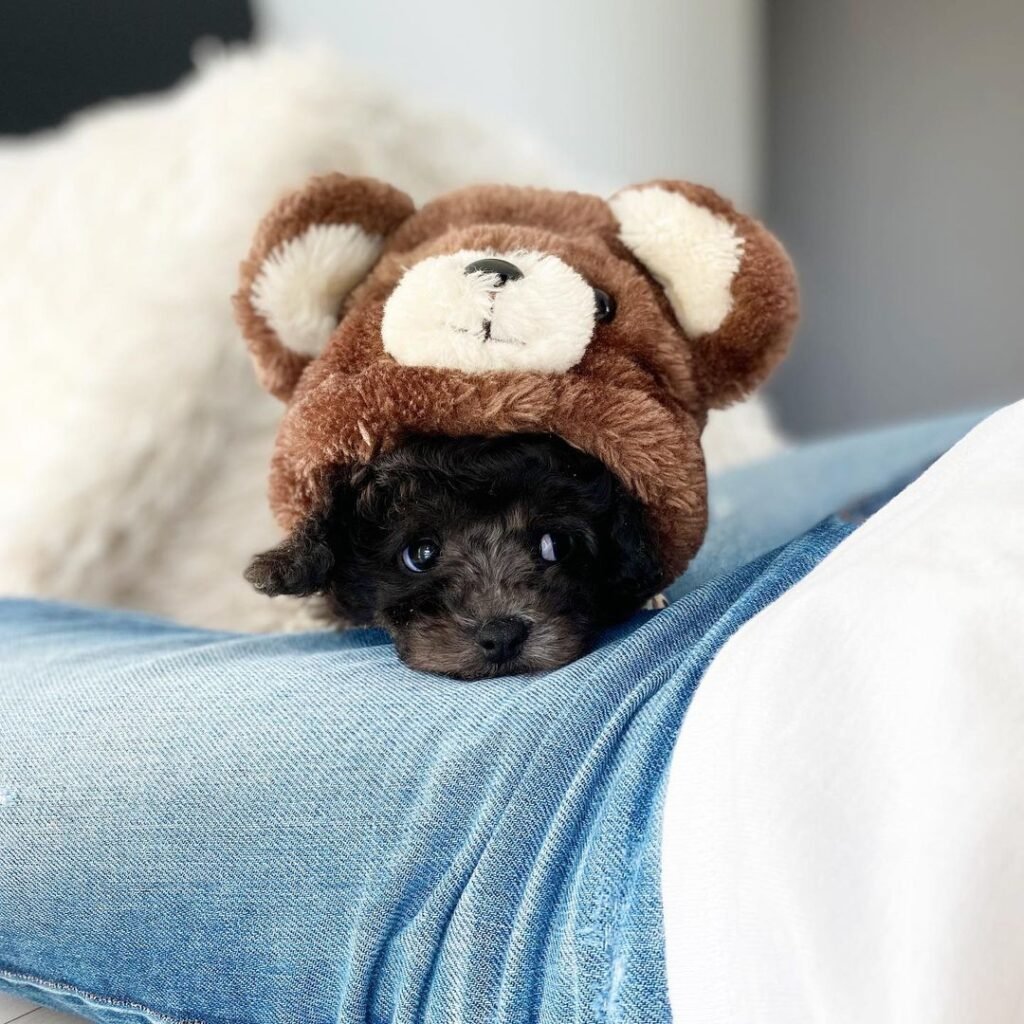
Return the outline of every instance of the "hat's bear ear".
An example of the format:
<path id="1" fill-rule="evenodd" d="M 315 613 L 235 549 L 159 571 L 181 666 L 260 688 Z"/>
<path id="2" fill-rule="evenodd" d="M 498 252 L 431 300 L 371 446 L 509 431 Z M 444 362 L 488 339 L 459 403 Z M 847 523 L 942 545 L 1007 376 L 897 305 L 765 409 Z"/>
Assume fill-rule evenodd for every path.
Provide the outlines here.
<path id="1" fill-rule="evenodd" d="M 710 189 L 680 181 L 658 181 L 623 189 L 608 201 L 619 226 L 619 238 L 664 290 L 678 322 L 692 346 L 698 376 L 709 407 L 726 405 L 748 392 L 767 376 L 785 352 L 799 315 L 795 270 L 779 242 L 758 222 L 737 212 L 730 203 Z"/>
<path id="2" fill-rule="evenodd" d="M 332 174 L 312 179 L 303 188 L 282 198 L 259 224 L 250 253 L 241 266 L 240 287 L 234 297 L 236 314 L 264 387 L 281 400 L 288 400 L 305 366 L 320 353 L 334 329 L 343 300 L 375 264 L 385 238 L 414 211 L 412 200 L 402 192 L 375 179 Z"/>

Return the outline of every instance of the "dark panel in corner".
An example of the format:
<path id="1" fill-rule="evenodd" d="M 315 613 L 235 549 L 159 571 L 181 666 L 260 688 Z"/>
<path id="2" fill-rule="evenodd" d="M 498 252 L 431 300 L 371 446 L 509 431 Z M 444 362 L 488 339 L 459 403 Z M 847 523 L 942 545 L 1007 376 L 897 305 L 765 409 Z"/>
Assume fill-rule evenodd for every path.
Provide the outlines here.
<path id="1" fill-rule="evenodd" d="M 58 124 L 74 112 L 104 99 L 160 90 L 173 84 L 190 69 L 192 46 L 203 36 L 229 41 L 250 39 L 254 21 L 247 0 L 4 0 L 0 0 L 0 134 L 21 134 Z"/>

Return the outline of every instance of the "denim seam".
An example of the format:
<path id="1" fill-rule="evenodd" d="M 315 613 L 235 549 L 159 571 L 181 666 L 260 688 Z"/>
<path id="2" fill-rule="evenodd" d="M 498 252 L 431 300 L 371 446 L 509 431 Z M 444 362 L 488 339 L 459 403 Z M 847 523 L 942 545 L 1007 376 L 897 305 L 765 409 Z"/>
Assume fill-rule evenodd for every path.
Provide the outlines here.
<path id="1" fill-rule="evenodd" d="M 179 1018 L 168 1016 L 139 1003 L 99 995 L 77 987 L 28 974 L 0 969 L 0 979 L 7 980 L 13 983 L 38 989 L 49 994 L 74 996 L 86 1003 L 94 1004 L 96 1008 L 107 1008 L 131 1010 L 145 1015 L 156 1024 L 205 1024 L 199 1018 Z"/>
<path id="2" fill-rule="evenodd" d="M 668 665 L 658 666 L 648 672 L 631 687 L 627 703 L 632 706 L 619 709 L 613 719 L 604 723 L 592 738 L 591 750 L 596 750 L 604 743 L 615 744 L 615 740 L 606 738 L 620 736 L 627 731 L 630 723 L 642 712 L 651 696 L 657 693 L 671 679 L 681 657 L 676 656 Z M 578 782 L 587 770 L 586 765 L 578 765 L 567 780 L 563 801 L 576 790 Z M 545 733 L 545 740 L 557 729 L 564 728 L 566 720 L 574 714 L 573 708 L 567 708 Z M 540 939 L 542 948 L 545 952 L 551 940 L 550 929 L 546 929 Z M 561 801 L 547 819 L 549 823 L 560 816 L 564 809 Z M 504 1005 L 504 984 L 499 989 L 499 1001 Z M 542 744 L 538 744 L 537 754 L 528 763 L 533 764 L 541 752 Z M 609 952 L 607 937 L 603 943 L 605 952 Z M 611 984 L 611 976 L 603 987 L 607 989 Z M 581 809 L 576 814 L 586 814 Z M 534 981 L 533 990 L 538 985 Z M 651 681 L 656 676 L 657 682 Z"/>
<path id="3" fill-rule="evenodd" d="M 546 742 L 551 735 L 564 726 L 564 713 L 546 726 L 534 749 L 520 771 L 520 777 L 510 791 L 504 802 L 503 808 L 486 835 L 482 838 L 471 868 L 462 883 L 460 891 L 448 913 L 430 960 L 429 972 L 421 984 L 416 1020 L 421 1018 L 423 1009 L 431 1000 L 439 962 L 442 955 L 444 942 L 449 933 L 455 913 L 461 899 L 461 895 L 471 883 L 478 870 L 481 859 L 494 835 L 506 821 L 511 808 L 515 805 L 515 797 L 523 785 L 523 778 L 547 749 Z M 367 1006 L 376 1005 L 380 974 L 387 950 L 421 914 L 424 908 L 422 902 L 416 912 L 404 921 L 399 929 L 378 947 L 366 986 Z M 499 1003 L 501 996 L 501 984 L 498 988 Z"/>
<path id="4" fill-rule="evenodd" d="M 608 971 L 602 991 L 598 1008 L 602 1021 L 607 1022 L 621 1018 L 619 999 L 624 970 L 625 944 L 628 926 L 622 918 L 629 908 L 629 899 L 637 884 L 641 868 L 644 845 L 642 840 L 634 838 L 624 877 L 615 888 L 614 898 L 610 902 L 610 907 L 615 919 L 606 942 L 606 954 L 608 958 Z"/>

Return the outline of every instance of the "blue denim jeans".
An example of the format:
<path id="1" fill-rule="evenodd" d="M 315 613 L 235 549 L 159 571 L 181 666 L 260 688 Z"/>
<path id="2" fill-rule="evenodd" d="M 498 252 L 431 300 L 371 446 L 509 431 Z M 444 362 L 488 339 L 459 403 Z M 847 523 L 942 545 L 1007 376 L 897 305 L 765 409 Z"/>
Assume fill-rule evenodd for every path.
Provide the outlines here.
<path id="1" fill-rule="evenodd" d="M 255 637 L 186 629 L 139 616 L 26 601 L 0 602 L 0 988 L 104 1021 L 305 1022 L 668 1022 L 659 885 L 659 820 L 666 769 L 685 709 L 709 661 L 735 630 L 804 575 L 855 527 L 833 516 L 774 551 L 685 587 L 666 612 L 638 616 L 585 658 L 555 673 L 468 684 L 416 673 L 403 666 L 381 632 Z M 920 449 L 901 471 L 939 452 Z"/>

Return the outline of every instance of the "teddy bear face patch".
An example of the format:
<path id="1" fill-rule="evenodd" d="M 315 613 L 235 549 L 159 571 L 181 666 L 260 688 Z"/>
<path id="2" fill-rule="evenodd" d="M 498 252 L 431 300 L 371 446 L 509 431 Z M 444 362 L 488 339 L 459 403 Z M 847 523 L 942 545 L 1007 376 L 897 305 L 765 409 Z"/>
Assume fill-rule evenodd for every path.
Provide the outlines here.
<path id="1" fill-rule="evenodd" d="M 565 372 L 580 362 L 600 321 L 609 319 L 615 310 L 609 298 L 557 255 L 531 250 L 495 252 L 478 249 L 462 249 L 457 252 L 426 257 L 406 270 L 384 306 L 381 330 L 383 349 L 401 364 L 451 369 L 472 373 L 499 371 Z"/>

